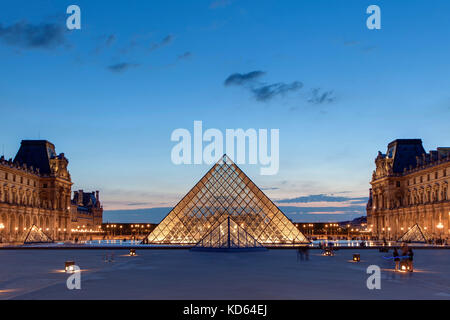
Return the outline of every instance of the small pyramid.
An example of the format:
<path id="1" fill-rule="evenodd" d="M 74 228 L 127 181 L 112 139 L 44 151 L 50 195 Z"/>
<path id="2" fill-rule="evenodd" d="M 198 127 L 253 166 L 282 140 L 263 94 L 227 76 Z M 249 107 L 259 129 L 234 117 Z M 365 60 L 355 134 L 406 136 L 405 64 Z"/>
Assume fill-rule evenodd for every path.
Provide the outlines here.
<path id="1" fill-rule="evenodd" d="M 35 225 L 32 225 L 27 234 L 24 240 L 24 244 L 41 243 L 51 243 L 54 241 Z"/>
<path id="2" fill-rule="evenodd" d="M 399 238 L 398 242 L 415 242 L 426 243 L 430 238 L 421 228 L 418 224 L 416 224 L 406 232 L 403 236 Z"/>
<path id="3" fill-rule="evenodd" d="M 246 232 L 262 245 L 305 244 L 310 242 L 283 213 L 248 177 L 228 156 L 224 155 L 201 179 L 169 213 L 153 231 L 146 236 L 143 243 L 162 244 L 180 244 L 195 245 L 209 233 L 224 221 L 224 217 L 230 216 L 234 222 L 239 226 L 243 225 Z"/>
<path id="4" fill-rule="evenodd" d="M 215 250 L 215 249 L 222 250 L 245 249 L 266 249 L 240 226 L 228 216 L 214 229 L 203 237 L 192 250 L 206 250 L 210 249 Z"/>

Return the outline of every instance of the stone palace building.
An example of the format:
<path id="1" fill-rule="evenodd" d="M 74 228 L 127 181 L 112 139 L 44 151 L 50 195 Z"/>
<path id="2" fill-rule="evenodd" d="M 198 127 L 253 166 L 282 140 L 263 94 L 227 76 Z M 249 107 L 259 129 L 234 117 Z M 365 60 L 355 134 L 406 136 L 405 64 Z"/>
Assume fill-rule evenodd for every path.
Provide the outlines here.
<path id="1" fill-rule="evenodd" d="M 31 226 L 35 225 L 55 240 L 62 240 L 71 238 L 72 230 L 77 228 L 94 229 L 101 227 L 103 210 L 99 198 L 99 192 L 86 193 L 81 190 L 76 192 L 73 199 L 71 199 L 71 191 L 72 181 L 68 169 L 68 160 L 63 153 L 56 154 L 54 145 L 46 140 L 22 140 L 21 146 L 14 159 L 5 160 L 3 155 L 0 159 L 0 239 L 4 242 L 20 241 Z"/>
<path id="2" fill-rule="evenodd" d="M 448 238 L 449 234 L 450 202 L 449 184 L 450 178 L 450 148 L 442 148 L 426 153 L 420 139 L 399 139 L 391 142 L 388 146 L 386 155 L 380 152 L 375 160 L 376 168 L 372 177 L 370 195 L 367 207 L 368 226 L 372 230 L 372 234 L 381 238 L 396 240 L 417 223 L 427 234 L 436 239 L 441 238 Z"/>

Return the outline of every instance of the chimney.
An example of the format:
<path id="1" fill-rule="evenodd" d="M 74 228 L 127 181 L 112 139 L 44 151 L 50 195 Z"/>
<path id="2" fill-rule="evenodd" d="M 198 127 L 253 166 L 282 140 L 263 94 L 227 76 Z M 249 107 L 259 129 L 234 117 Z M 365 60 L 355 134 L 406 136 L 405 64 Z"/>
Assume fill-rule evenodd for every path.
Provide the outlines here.
<path id="1" fill-rule="evenodd" d="M 78 200 L 77 204 L 78 206 L 82 206 L 83 204 L 83 190 L 79 190 L 78 193 Z"/>
<path id="2" fill-rule="evenodd" d="M 97 207 L 101 207 L 100 206 L 99 191 L 98 190 L 94 193 L 96 193 L 96 201 Z"/>

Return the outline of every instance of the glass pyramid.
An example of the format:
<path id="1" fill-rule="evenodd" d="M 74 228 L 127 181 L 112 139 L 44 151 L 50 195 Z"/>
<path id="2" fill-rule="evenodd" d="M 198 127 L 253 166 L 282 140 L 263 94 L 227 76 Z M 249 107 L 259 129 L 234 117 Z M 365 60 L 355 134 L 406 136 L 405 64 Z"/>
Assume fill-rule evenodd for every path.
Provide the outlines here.
<path id="1" fill-rule="evenodd" d="M 195 245 L 207 234 L 213 230 L 223 222 L 225 217 L 231 217 L 233 222 L 245 230 L 250 236 L 263 245 L 300 244 L 310 243 L 307 239 L 281 211 L 239 168 L 231 159 L 224 155 L 202 178 L 169 213 L 161 222 L 146 238 L 144 242 L 156 244 L 186 244 Z"/>
<path id="2" fill-rule="evenodd" d="M 194 250 L 216 249 L 221 250 L 246 249 L 266 249 L 240 226 L 228 216 L 214 229 L 205 235 L 197 244 L 193 249 Z"/>
<path id="3" fill-rule="evenodd" d="M 32 225 L 32 226 L 29 230 L 24 240 L 24 244 L 37 243 L 50 243 L 54 241 L 35 225 Z"/>
<path id="4" fill-rule="evenodd" d="M 430 239 L 428 235 L 422 230 L 418 224 L 416 224 L 406 232 L 398 241 L 401 242 L 421 242 L 425 243 Z"/>

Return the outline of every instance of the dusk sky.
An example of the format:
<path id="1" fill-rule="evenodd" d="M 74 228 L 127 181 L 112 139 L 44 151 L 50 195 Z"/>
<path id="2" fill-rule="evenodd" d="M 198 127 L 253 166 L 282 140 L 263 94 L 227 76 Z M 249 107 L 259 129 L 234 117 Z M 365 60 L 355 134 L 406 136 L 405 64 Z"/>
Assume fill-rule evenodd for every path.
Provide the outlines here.
<path id="1" fill-rule="evenodd" d="M 176 143 L 169 139 L 176 128 L 185 128 L 192 132 L 195 119 L 203 121 L 203 129 L 216 128 L 222 131 L 235 128 L 280 129 L 280 165 L 278 174 L 271 176 L 259 175 L 259 165 L 240 166 L 267 195 L 281 206 L 294 206 L 300 209 L 285 209 L 288 216 L 295 221 L 312 220 L 343 220 L 363 215 L 377 150 L 386 151 L 387 143 L 398 138 L 422 138 L 426 150 L 449 146 L 450 89 L 450 36 L 450 1 L 386 1 L 221 0 L 145 1 L 19 1 L 0 0 L 0 109 L 2 113 L 0 146 L 6 158 L 14 158 L 22 139 L 46 139 L 55 144 L 57 153 L 65 152 L 75 190 L 100 190 L 104 208 L 108 210 L 171 207 L 207 172 L 209 165 L 174 165 L 171 161 L 171 150 Z M 66 30 L 66 7 L 72 3 L 81 7 L 82 30 Z M 366 9 L 371 3 L 381 7 L 381 30 L 368 30 Z M 225 84 L 225 80 L 235 73 L 254 76 L 254 82 Z M 159 220 L 141 216 L 139 210 L 133 220 Z M 127 220 L 127 211 L 110 218 Z"/>

